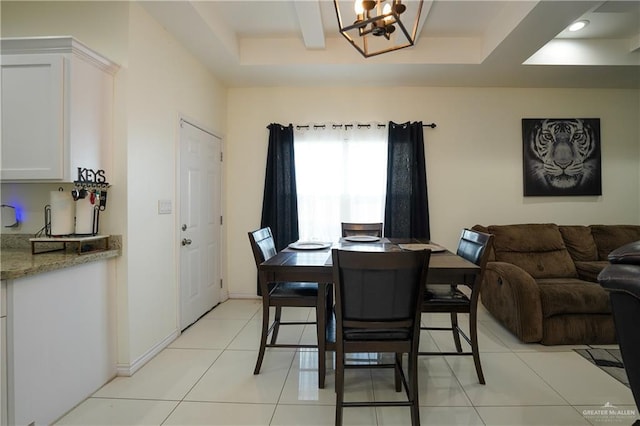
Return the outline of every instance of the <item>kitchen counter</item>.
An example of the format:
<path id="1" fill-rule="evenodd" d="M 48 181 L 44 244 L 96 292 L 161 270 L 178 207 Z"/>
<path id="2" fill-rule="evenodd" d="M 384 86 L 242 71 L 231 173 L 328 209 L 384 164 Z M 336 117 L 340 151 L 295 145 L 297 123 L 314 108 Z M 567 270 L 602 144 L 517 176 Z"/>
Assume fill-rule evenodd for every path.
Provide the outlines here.
<path id="1" fill-rule="evenodd" d="M 109 247 L 105 250 L 92 252 L 83 254 L 79 254 L 72 247 L 65 250 L 45 253 L 31 254 L 31 245 L 22 243 L 16 244 L 7 244 L 3 241 L 0 257 L 0 264 L 1 268 L 0 279 L 4 280 L 8 280 L 65 268 L 73 266 L 116 257 L 121 255 L 120 240 L 119 236 L 111 236 L 109 240 Z"/>
<path id="2" fill-rule="evenodd" d="M 6 396 L 6 425 L 51 424 L 114 377 L 117 373 L 115 260 L 122 254 L 122 237 L 118 235 L 101 235 L 96 238 L 84 236 L 70 236 L 62 238 L 37 238 L 32 234 L 0 234 L 0 264 L 2 284 L 2 307 L 7 307 L 1 322 L 4 329 L 0 337 L 1 345 L 7 354 L 0 356 L 0 369 L 4 363 L 8 379 L 3 385 L 2 394 Z M 39 243 L 33 255 L 33 240 Z"/>

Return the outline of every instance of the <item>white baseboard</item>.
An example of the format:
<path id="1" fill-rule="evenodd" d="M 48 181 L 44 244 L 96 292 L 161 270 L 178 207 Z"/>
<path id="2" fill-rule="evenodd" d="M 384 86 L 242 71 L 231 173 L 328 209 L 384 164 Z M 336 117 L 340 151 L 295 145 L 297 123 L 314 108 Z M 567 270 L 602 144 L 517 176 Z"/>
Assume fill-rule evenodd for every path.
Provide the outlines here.
<path id="1" fill-rule="evenodd" d="M 261 297 L 256 295 L 249 294 L 243 293 L 229 293 L 229 298 L 232 299 L 261 299 Z"/>
<path id="2" fill-rule="evenodd" d="M 176 330 L 168 336 L 130 364 L 117 364 L 117 376 L 130 377 L 143 366 L 175 340 L 180 334 L 179 330 Z"/>
<path id="3" fill-rule="evenodd" d="M 117 364 L 117 376 L 130 377 L 143 366 L 174 341 L 181 333 L 177 330 L 176 330 L 150 349 L 131 364 Z M 228 299 L 261 299 L 260 296 L 243 293 L 229 293 L 221 296 L 221 302 L 225 301 Z"/>

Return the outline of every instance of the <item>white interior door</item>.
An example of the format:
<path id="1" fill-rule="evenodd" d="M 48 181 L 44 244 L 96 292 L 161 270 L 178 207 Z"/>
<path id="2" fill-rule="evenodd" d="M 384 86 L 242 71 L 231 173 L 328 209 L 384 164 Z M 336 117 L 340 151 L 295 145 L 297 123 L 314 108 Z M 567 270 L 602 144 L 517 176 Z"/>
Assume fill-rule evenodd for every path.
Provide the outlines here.
<path id="1" fill-rule="evenodd" d="M 194 322 L 219 302 L 221 277 L 220 271 L 221 185 L 221 151 L 222 139 L 181 119 L 180 126 L 180 261 L 180 326 L 182 331 Z"/>

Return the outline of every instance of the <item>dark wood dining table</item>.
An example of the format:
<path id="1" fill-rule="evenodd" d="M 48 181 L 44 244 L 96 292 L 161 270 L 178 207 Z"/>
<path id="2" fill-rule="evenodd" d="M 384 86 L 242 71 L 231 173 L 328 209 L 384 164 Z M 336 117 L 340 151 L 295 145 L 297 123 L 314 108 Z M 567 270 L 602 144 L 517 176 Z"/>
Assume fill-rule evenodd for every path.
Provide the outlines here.
<path id="1" fill-rule="evenodd" d="M 352 242 L 342 239 L 322 249 L 306 250 L 287 248 L 259 265 L 259 278 L 268 282 L 294 281 L 301 282 L 315 282 L 319 283 L 317 309 L 316 309 L 319 372 L 318 383 L 319 388 L 324 388 L 325 376 L 325 351 L 334 349 L 332 342 L 328 341 L 326 337 L 327 321 L 331 312 L 327 307 L 327 290 L 333 279 L 333 269 L 331 251 L 334 248 L 346 250 L 369 251 L 402 251 L 401 244 L 434 244 L 430 241 L 415 239 L 405 239 L 383 238 L 375 242 Z M 480 268 L 473 263 L 447 250 L 442 251 L 433 251 L 429 262 L 428 283 L 452 283 L 473 285 L 476 275 L 480 272 Z"/>

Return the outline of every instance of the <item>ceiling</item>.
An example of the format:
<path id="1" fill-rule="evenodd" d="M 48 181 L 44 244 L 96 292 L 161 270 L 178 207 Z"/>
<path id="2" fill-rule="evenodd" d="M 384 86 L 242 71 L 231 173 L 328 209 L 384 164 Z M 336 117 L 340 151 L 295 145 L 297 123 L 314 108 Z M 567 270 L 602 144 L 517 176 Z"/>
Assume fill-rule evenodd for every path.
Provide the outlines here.
<path id="1" fill-rule="evenodd" d="M 417 40 L 412 47 L 365 59 L 339 33 L 333 0 L 242 0 L 176 1 L 142 1 L 142 6 L 229 87 L 292 86 L 440 86 L 640 88 L 640 0 L 613 1 L 439 0 L 424 0 Z M 591 22 L 584 30 L 570 34 L 565 28 L 580 18 Z M 403 0 L 416 5 L 418 0 Z"/>

